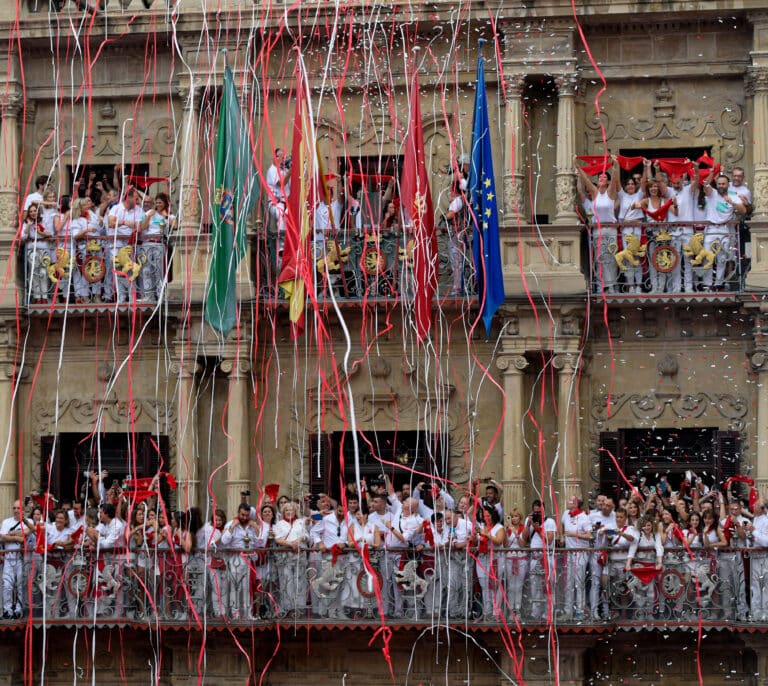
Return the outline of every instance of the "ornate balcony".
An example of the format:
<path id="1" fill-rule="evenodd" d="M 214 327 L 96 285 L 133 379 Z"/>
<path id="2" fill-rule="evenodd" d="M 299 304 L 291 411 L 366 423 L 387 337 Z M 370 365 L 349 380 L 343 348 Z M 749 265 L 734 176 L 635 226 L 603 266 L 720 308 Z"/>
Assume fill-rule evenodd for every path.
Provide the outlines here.
<path id="1" fill-rule="evenodd" d="M 747 247 L 749 240 L 747 227 L 742 223 L 732 223 L 715 227 L 711 235 L 709 228 L 701 225 L 679 222 L 667 223 L 605 224 L 589 227 L 590 261 L 592 292 L 611 298 L 643 297 L 666 298 L 726 297 L 743 291 L 750 266 Z"/>
<path id="2" fill-rule="evenodd" d="M 744 582 L 745 561 L 753 569 L 752 584 L 763 584 L 756 573 L 768 563 L 768 550 L 666 550 L 662 570 L 634 565 L 631 572 L 624 572 L 624 560 L 608 557 L 606 566 L 599 563 L 600 552 L 496 550 L 492 559 L 475 551 L 372 551 L 365 561 L 354 548 L 324 554 L 314 551 L 272 549 L 200 552 L 187 555 L 170 551 L 102 552 L 97 558 L 86 552 L 24 555 L 21 594 L 23 614 L 4 622 L 134 624 L 159 623 L 200 627 L 220 624 L 249 625 L 290 621 L 343 626 L 386 622 L 397 624 L 467 623 L 490 627 L 512 623 L 533 628 L 552 623 L 566 627 L 597 625 L 614 629 L 652 627 L 690 629 L 703 624 L 712 627 L 768 628 L 768 603 L 761 600 L 766 589 L 753 587 L 749 609 L 749 572 Z M 602 579 L 594 597 L 589 568 L 600 570 Z"/>

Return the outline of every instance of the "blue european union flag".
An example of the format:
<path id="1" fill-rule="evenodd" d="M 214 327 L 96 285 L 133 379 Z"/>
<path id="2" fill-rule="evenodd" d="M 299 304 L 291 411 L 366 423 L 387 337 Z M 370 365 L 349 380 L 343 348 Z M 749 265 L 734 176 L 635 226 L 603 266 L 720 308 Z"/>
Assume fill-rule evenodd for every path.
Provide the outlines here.
<path id="1" fill-rule="evenodd" d="M 492 319 L 504 299 L 504 291 L 500 249 L 497 204 L 494 177 L 491 141 L 487 105 L 483 58 L 481 54 L 478 58 L 470 173 L 468 186 L 473 225 L 473 249 L 477 288 L 487 335 L 490 336 Z"/>

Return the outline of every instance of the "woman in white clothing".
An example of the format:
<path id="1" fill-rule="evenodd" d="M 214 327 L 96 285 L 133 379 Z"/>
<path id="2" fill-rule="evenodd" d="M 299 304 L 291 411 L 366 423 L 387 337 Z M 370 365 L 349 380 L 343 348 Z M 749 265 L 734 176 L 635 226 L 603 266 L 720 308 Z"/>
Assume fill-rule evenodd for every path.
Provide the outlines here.
<path id="1" fill-rule="evenodd" d="M 599 290 L 609 294 L 615 294 L 618 274 L 618 267 L 614 257 L 617 247 L 616 208 L 619 190 L 619 173 L 617 161 L 612 155 L 613 165 L 613 175 L 603 173 L 599 175 L 597 186 L 577 163 L 576 168 L 586 188 L 587 194 L 592 201 L 594 219 L 591 234 L 592 243 L 591 248 L 592 262 L 594 266 L 593 283 L 597 284 Z"/>
<path id="2" fill-rule="evenodd" d="M 664 551 L 661 536 L 658 530 L 654 530 L 654 520 L 649 517 L 643 517 L 638 525 L 639 537 L 633 541 L 630 547 L 625 568 L 626 572 L 631 570 L 635 559 L 647 566 L 653 565 L 656 570 L 661 570 Z M 640 610 L 647 608 L 653 604 L 654 598 L 655 581 L 646 584 L 638 582 L 633 584 L 635 592 L 634 597 L 636 608 Z"/>
<path id="3" fill-rule="evenodd" d="M 507 600 L 511 613 L 520 614 L 522 607 L 523 589 L 528 570 L 528 559 L 526 529 L 523 523 L 523 515 L 517 508 L 513 508 L 509 515 L 510 519 L 507 529 L 507 545 L 508 551 L 506 555 L 506 588 Z"/>
<path id="4" fill-rule="evenodd" d="M 307 565 L 306 555 L 303 549 L 306 545 L 308 536 L 304 520 L 297 516 L 297 505 L 292 501 L 287 501 L 281 511 L 282 519 L 274 527 L 275 543 L 285 550 L 275 556 L 275 563 L 277 568 L 279 585 L 279 606 L 281 613 L 295 614 L 307 608 L 307 580 L 306 571 Z"/>
<path id="5" fill-rule="evenodd" d="M 628 247 L 630 241 L 635 240 L 639 246 L 642 238 L 642 228 L 643 212 L 639 205 L 645 196 L 651 163 L 647 158 L 644 163 L 644 172 L 639 186 L 633 177 L 628 178 L 623 189 L 619 190 L 618 196 L 619 202 L 619 210 L 618 219 L 621 225 L 621 230 L 624 248 Z M 625 278 L 627 282 L 627 293 L 640 293 L 643 276 L 643 268 L 642 263 L 636 267 L 630 266 L 625 273 Z"/>
<path id="6" fill-rule="evenodd" d="M 348 545 L 356 551 L 353 555 L 354 563 L 350 566 L 352 578 L 348 586 L 352 590 L 348 604 L 353 608 L 361 608 L 366 606 L 366 597 L 370 600 L 375 597 L 376 587 L 373 576 L 366 568 L 364 561 L 368 552 L 373 548 L 378 548 L 381 543 L 381 532 L 378 527 L 369 522 L 367 513 L 358 510 L 355 514 L 355 518 L 348 530 Z"/>
<path id="7" fill-rule="evenodd" d="M 478 529 L 479 547 L 476 566 L 478 581 L 482 591 L 483 603 L 483 613 L 486 618 L 491 618 L 502 606 L 501 594 L 503 587 L 504 557 L 503 553 L 498 552 L 496 548 L 503 548 L 506 542 L 506 532 L 500 521 L 500 516 L 495 507 L 485 506 L 483 510 L 484 521 Z"/>

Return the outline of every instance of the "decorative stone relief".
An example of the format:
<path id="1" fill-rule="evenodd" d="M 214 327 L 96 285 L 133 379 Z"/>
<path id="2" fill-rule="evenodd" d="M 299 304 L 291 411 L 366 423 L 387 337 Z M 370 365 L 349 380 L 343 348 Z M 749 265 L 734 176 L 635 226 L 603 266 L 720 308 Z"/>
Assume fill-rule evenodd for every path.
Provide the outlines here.
<path id="1" fill-rule="evenodd" d="M 619 393 L 612 395 L 610 399 L 610 419 L 614 420 L 628 410 L 636 419 L 645 421 L 658 419 L 669 411 L 672 416 L 681 419 L 691 419 L 703 416 L 709 408 L 713 409 L 719 416 L 727 420 L 729 430 L 743 432 L 745 428 L 745 419 L 749 410 L 749 403 L 746 398 L 727 394 L 710 394 L 702 392 L 672 396 L 650 392 L 646 394 L 637 393 L 633 394 Z M 590 413 L 597 429 L 603 429 L 609 418 L 608 396 L 603 394 L 596 397 L 593 401 Z"/>
<path id="2" fill-rule="evenodd" d="M 713 144 L 716 156 L 727 168 L 743 159 L 744 151 L 751 142 L 745 141 L 745 128 L 743 124 L 743 108 L 741 104 L 730 100 L 723 100 L 714 114 L 678 112 L 675 105 L 675 91 L 666 81 L 662 81 L 655 92 L 651 110 L 646 116 L 636 111 L 616 102 L 603 102 L 599 120 L 593 109 L 587 108 L 584 123 L 589 149 L 603 148 L 601 124 L 604 128 L 608 147 L 616 150 L 623 146 L 638 147 L 656 140 L 697 140 L 701 144 Z M 755 82 L 758 89 L 762 79 L 768 80 L 768 75 L 760 74 Z"/>
<path id="3" fill-rule="evenodd" d="M 52 435 L 56 432 L 77 432 L 90 433 L 104 417 L 116 425 L 124 427 L 132 426 L 139 432 L 155 432 L 159 430 L 168 436 L 170 453 L 169 458 L 173 464 L 176 454 L 176 409 L 173 403 L 152 399 L 135 399 L 131 402 L 120 400 L 115 392 L 105 400 L 82 400 L 76 398 L 58 401 L 57 406 L 52 402 L 38 402 L 33 406 L 32 413 L 33 420 L 30 429 L 30 434 L 35 437 L 31 445 L 31 459 L 34 466 L 40 463 L 40 436 Z"/>

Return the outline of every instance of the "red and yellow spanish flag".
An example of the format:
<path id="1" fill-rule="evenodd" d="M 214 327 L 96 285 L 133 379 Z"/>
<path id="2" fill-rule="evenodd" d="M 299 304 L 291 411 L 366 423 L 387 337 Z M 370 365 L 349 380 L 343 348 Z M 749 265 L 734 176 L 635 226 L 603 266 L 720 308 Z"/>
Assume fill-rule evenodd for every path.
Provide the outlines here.
<path id="1" fill-rule="evenodd" d="M 293 128 L 290 187 L 285 219 L 286 233 L 284 245 L 282 268 L 277 282 L 288 298 L 292 337 L 296 338 L 304 331 L 307 288 L 312 287 L 313 279 L 311 244 L 311 231 L 316 200 L 317 157 L 315 152 L 314 137 L 308 105 L 308 96 L 303 68 L 300 59 L 297 68 L 296 106 Z"/>

